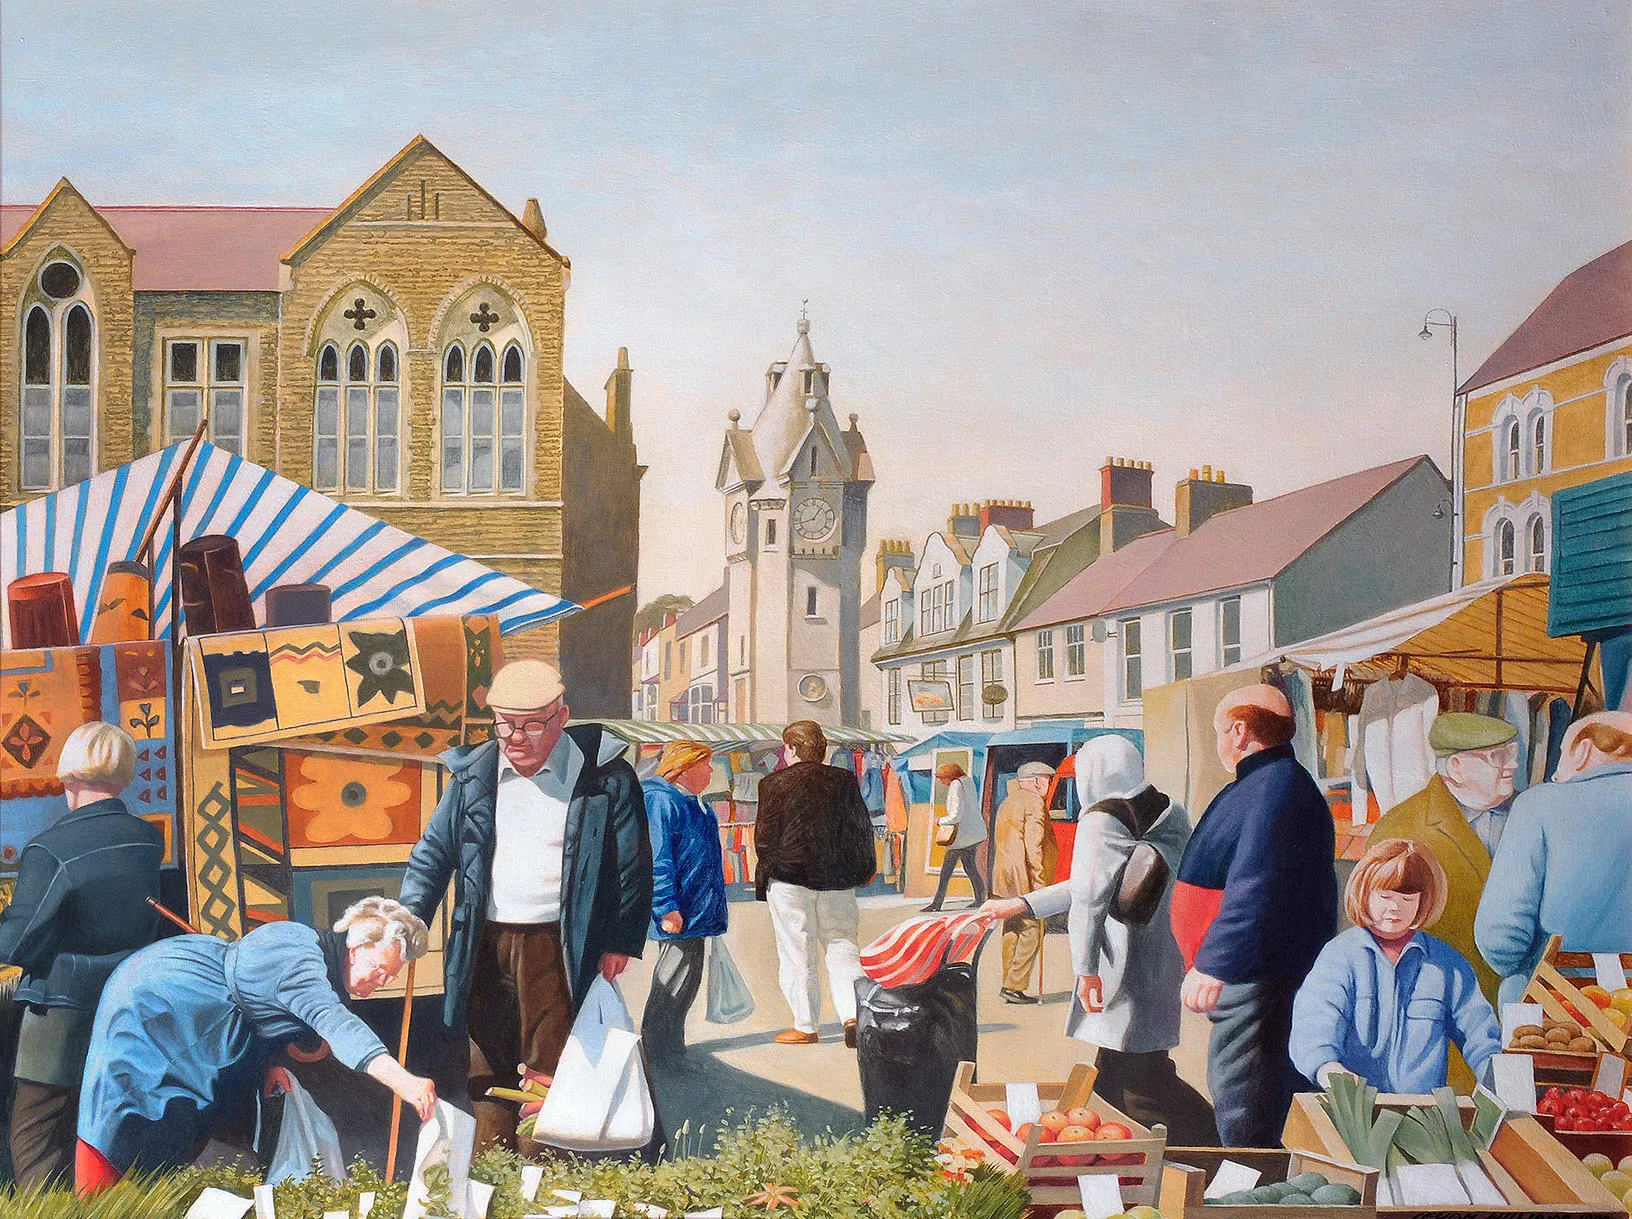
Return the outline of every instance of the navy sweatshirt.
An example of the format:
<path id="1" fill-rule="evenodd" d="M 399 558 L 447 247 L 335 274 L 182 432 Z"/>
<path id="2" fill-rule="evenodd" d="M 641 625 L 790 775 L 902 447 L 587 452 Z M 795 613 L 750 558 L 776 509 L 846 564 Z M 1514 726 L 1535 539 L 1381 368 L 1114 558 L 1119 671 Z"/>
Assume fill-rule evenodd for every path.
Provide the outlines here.
<path id="1" fill-rule="evenodd" d="M 1295 758 L 1290 744 L 1251 753 L 1237 765 L 1237 778 L 1215 797 L 1195 828 L 1179 868 L 1178 885 L 1217 894 L 1218 908 L 1193 963 L 1196 970 L 1229 983 L 1304 977 L 1338 926 L 1338 887 L 1334 863 L 1335 833 L 1331 811 L 1316 782 Z"/>

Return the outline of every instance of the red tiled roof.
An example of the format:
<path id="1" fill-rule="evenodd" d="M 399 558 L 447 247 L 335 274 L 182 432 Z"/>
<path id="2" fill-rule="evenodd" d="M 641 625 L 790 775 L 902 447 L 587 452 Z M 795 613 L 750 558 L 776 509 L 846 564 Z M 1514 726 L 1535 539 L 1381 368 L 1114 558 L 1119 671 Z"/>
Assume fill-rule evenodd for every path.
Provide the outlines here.
<path id="1" fill-rule="evenodd" d="M 279 258 L 333 213 L 327 208 L 112 206 L 95 209 L 134 252 L 133 277 L 135 291 L 275 291 L 279 289 Z M 10 241 L 37 209 L 31 206 L 0 206 L 0 245 Z"/>
<path id="2" fill-rule="evenodd" d="M 1143 572 L 1173 544 L 1175 537 L 1173 529 L 1164 529 L 1134 539 L 1119 549 L 1096 559 L 1068 582 L 1054 595 L 1016 625 L 1015 630 L 1027 630 L 1096 617 L 1127 584 Z"/>
<path id="3" fill-rule="evenodd" d="M 1227 588 L 1240 587 L 1269 580 L 1419 463 L 1430 461 L 1424 455 L 1376 467 L 1212 516 L 1186 538 L 1177 538 L 1102 608 L 1107 613 L 1180 600 Z"/>
<path id="4" fill-rule="evenodd" d="M 1562 280 L 1518 328 L 1497 349 L 1460 388 L 1467 393 L 1632 334 L 1632 242 L 1628 242 L 1583 265 Z"/>

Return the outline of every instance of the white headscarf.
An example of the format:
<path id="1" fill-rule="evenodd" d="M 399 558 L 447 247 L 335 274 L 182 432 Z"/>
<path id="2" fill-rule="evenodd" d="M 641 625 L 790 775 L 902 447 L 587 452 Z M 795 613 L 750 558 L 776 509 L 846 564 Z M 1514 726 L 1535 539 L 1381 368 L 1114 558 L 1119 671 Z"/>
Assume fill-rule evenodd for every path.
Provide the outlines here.
<path id="1" fill-rule="evenodd" d="M 1143 759 L 1138 749 L 1124 737 L 1110 734 L 1090 739 L 1080 748 L 1075 757 L 1075 783 L 1080 806 L 1085 809 L 1102 800 L 1113 798 L 1130 799 L 1148 786 L 1145 776 Z"/>

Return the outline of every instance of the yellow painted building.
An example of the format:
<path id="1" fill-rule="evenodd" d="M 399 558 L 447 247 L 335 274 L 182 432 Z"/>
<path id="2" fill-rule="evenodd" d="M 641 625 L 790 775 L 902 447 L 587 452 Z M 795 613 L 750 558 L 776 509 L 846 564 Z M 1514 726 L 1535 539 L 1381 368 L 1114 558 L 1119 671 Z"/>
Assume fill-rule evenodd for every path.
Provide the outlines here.
<path id="1" fill-rule="evenodd" d="M 1458 477 L 1462 532 L 1460 584 L 1506 574 L 1551 570 L 1551 497 L 1557 490 L 1632 470 L 1632 245 L 1629 241 L 1569 274 L 1461 387 L 1462 441 Z"/>
<path id="2" fill-rule="evenodd" d="M 0 206 L 0 312 L 9 326 L 0 347 L 0 509 L 44 494 L 191 436 L 203 414 L 211 443 L 549 592 L 583 602 L 636 583 L 640 475 L 631 428 L 631 369 L 622 351 L 608 376 L 604 417 L 567 383 L 563 371 L 563 318 L 571 264 L 549 242 L 536 200 L 514 215 L 424 138 L 419 136 L 336 208 L 94 207 L 65 178 L 39 206 Z M 560 623 L 518 636 L 506 650 L 560 661 L 580 715 L 626 715 L 626 669 L 635 599 L 626 595 Z"/>

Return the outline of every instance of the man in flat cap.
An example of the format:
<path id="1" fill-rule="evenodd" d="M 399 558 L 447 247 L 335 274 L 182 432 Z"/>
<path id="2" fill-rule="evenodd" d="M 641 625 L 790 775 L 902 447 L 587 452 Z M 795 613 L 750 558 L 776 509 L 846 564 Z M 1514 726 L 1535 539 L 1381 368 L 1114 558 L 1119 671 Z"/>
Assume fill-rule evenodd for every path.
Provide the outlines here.
<path id="1" fill-rule="evenodd" d="M 1013 788 L 1000 805 L 994 818 L 992 881 L 992 895 L 999 898 L 1021 898 L 1052 883 L 1059 852 L 1045 803 L 1054 768 L 1034 760 L 1019 766 Z M 1005 919 L 1002 931 L 1003 979 L 999 994 L 1010 1004 L 1039 1004 L 1040 998 L 1029 993 L 1031 975 L 1042 950 L 1044 929 L 1042 919 L 1023 914 Z"/>
<path id="2" fill-rule="evenodd" d="M 614 980 L 643 949 L 651 916 L 653 869 L 642 792 L 634 771 L 598 725 L 567 726 L 569 710 L 560 674 L 545 662 L 527 659 L 510 662 L 496 674 L 488 695 L 496 740 L 452 750 L 443 756 L 448 784 L 424 834 L 412 852 L 401 892 L 401 902 L 428 923 L 452 879 L 454 904 L 445 957 L 444 1020 L 451 1029 L 465 1019 L 470 1044 L 469 1095 L 477 1121 L 477 1148 L 496 1143 L 516 1148 L 516 1109 L 487 1099 L 487 1088 L 518 1086 L 518 1064 L 553 1075 L 579 1003 L 597 974 Z"/>
<path id="3" fill-rule="evenodd" d="M 1499 979 L 1475 947 L 1474 920 L 1490 872 L 1492 858 L 1504 832 L 1514 794 L 1514 777 L 1518 762 L 1517 729 L 1500 718 L 1453 711 L 1436 717 L 1428 735 L 1438 771 L 1423 789 L 1388 812 L 1372 827 L 1371 840 L 1412 839 L 1427 845 L 1444 868 L 1448 884 L 1447 902 L 1433 933 L 1466 957 L 1474 965 L 1481 991 L 1490 1002 L 1496 1003 Z M 1471 1085 L 1472 1077 L 1458 1058 L 1453 1060 L 1452 1084 Z"/>

